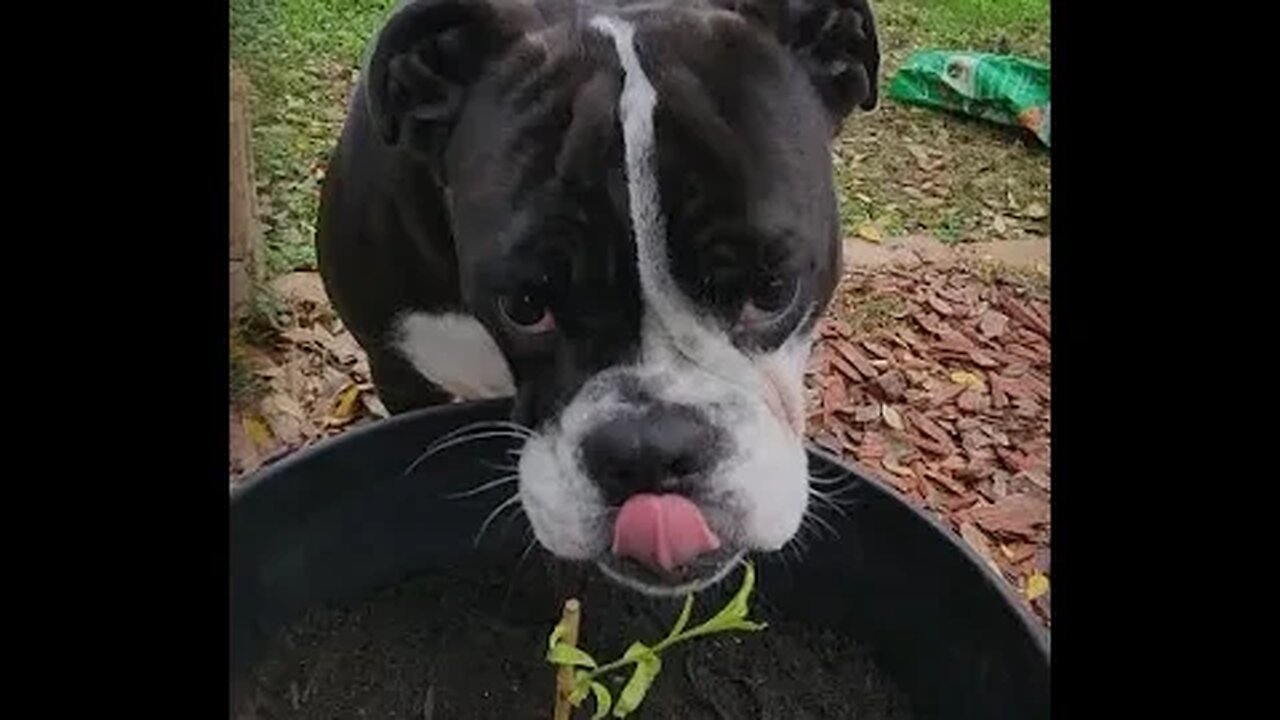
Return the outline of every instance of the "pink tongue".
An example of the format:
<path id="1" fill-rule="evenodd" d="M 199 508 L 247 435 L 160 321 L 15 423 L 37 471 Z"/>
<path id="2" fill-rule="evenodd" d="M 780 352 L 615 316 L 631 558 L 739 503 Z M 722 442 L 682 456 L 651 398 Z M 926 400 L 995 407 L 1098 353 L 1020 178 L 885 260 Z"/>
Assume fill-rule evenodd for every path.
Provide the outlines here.
<path id="1" fill-rule="evenodd" d="M 632 558 L 651 567 L 657 567 L 669 572 L 702 554 L 720 548 L 720 541 L 708 526 L 699 508 L 684 496 L 673 494 L 658 495 L 639 494 L 631 497 L 622 507 L 615 522 L 612 551 L 617 555 Z"/>

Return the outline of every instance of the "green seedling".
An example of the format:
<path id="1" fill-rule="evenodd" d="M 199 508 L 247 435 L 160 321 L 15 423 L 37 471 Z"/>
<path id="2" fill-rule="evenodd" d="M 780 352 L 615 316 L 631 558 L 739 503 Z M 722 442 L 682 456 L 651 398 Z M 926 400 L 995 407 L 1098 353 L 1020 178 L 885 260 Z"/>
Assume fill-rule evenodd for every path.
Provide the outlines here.
<path id="1" fill-rule="evenodd" d="M 574 599 L 566 603 L 566 617 L 553 630 L 549 638 L 547 660 L 561 668 L 561 674 L 572 673 L 567 698 L 557 698 L 557 716 L 567 716 L 567 706 L 563 706 L 564 699 L 574 707 L 579 707 L 589 693 L 595 697 L 593 720 L 603 718 L 611 712 L 615 718 L 625 717 L 637 709 L 662 668 L 661 652 L 677 644 L 701 636 L 733 631 L 760 631 L 768 625 L 748 620 L 748 602 L 755 583 L 754 567 L 746 562 L 742 585 L 729 603 L 710 619 L 691 629 L 686 629 L 690 619 L 694 600 L 693 593 L 687 596 L 680 614 L 670 632 L 654 645 L 634 641 L 621 658 L 601 665 L 590 655 L 576 646 L 578 605 Z M 602 676 L 630 665 L 634 667 L 631 676 L 615 700 L 612 692 L 601 680 Z"/>

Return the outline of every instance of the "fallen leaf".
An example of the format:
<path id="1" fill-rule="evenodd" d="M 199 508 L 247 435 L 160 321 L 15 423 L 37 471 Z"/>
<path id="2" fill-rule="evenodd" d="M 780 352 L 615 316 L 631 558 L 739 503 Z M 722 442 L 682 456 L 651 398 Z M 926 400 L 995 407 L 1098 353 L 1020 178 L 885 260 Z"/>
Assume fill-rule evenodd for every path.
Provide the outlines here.
<path id="1" fill-rule="evenodd" d="M 985 389 L 985 383 L 981 377 L 973 373 L 966 371 L 952 371 L 949 376 L 952 382 L 974 389 Z"/>
<path id="2" fill-rule="evenodd" d="M 300 445 L 308 433 L 305 427 L 307 423 L 306 413 L 295 399 L 288 395 L 277 393 L 263 399 L 260 404 L 260 410 L 273 435 L 284 445 L 290 447 Z"/>
<path id="3" fill-rule="evenodd" d="M 855 235 L 868 241 L 874 243 L 883 243 L 884 237 L 879 227 L 873 221 L 863 221 L 856 226 L 855 231 Z"/>
<path id="4" fill-rule="evenodd" d="M 1050 585 L 1048 577 L 1040 573 L 1035 573 L 1028 578 L 1025 594 L 1028 600 L 1035 600 L 1049 591 Z"/>
<path id="5" fill-rule="evenodd" d="M 338 393 L 334 400 L 329 414 L 325 421 L 331 426 L 342 426 L 352 421 L 358 414 L 359 407 L 360 389 L 356 383 L 350 383 Z"/>
<path id="6" fill-rule="evenodd" d="M 881 407 L 883 418 L 886 424 L 895 430 L 901 431 L 905 429 L 902 418 L 898 411 L 890 405 L 886 404 Z"/>
<path id="7" fill-rule="evenodd" d="M 319 272 L 291 272 L 279 276 L 270 282 L 270 286 L 281 299 L 288 302 L 318 306 L 327 306 L 329 302 Z"/>
<path id="8" fill-rule="evenodd" d="M 1008 324 L 1008 316 L 993 310 L 987 310 L 980 315 L 979 326 L 979 330 L 984 337 L 991 338 L 996 338 L 1003 334 L 1007 328 Z"/>
<path id="9" fill-rule="evenodd" d="M 273 436 L 270 429 L 264 421 L 257 417 L 252 415 L 245 415 L 242 419 L 242 425 L 247 436 L 259 448 L 270 446 L 273 442 Z"/>
<path id="10" fill-rule="evenodd" d="M 1026 543 L 1014 542 L 1010 544 L 1001 543 L 1000 548 L 1001 552 L 1015 565 L 1034 558 L 1037 547 L 1034 543 Z"/>
<path id="11" fill-rule="evenodd" d="M 232 414 L 229 431 L 229 457 L 233 474 L 246 474 L 251 473 L 261 466 L 262 460 L 257 446 L 267 444 L 270 440 L 269 430 L 259 421 L 253 420 L 247 416 L 237 418 Z M 256 424 L 257 428 L 250 430 L 251 424 Z M 255 434 L 260 436 L 255 439 Z"/>
<path id="12" fill-rule="evenodd" d="M 907 143 L 906 147 L 909 153 L 912 155 L 920 169 L 925 172 L 931 172 L 941 167 L 945 162 L 940 159 L 934 159 L 931 155 L 929 149 L 921 145 L 914 143 Z"/>
<path id="13" fill-rule="evenodd" d="M 313 329 L 313 333 L 318 343 L 336 359 L 342 365 L 353 365 L 361 354 L 359 346 L 350 333 L 345 330 L 336 333 L 331 333 L 318 323 Z"/>
<path id="14" fill-rule="evenodd" d="M 1001 235 L 1007 234 L 1009 228 L 1008 223 L 1004 215 L 997 213 L 993 220 L 993 229 L 996 234 Z"/>
<path id="15" fill-rule="evenodd" d="M 316 333 L 313 328 L 296 327 L 285 329 L 280 333 L 281 337 L 296 345 L 304 346 L 307 345 L 312 345 L 322 349 L 322 345 L 317 337 Z"/>
<path id="16" fill-rule="evenodd" d="M 1033 201 L 1027 205 L 1023 211 L 1023 216 L 1029 219 L 1038 220 L 1048 217 L 1048 211 L 1043 204 Z"/>

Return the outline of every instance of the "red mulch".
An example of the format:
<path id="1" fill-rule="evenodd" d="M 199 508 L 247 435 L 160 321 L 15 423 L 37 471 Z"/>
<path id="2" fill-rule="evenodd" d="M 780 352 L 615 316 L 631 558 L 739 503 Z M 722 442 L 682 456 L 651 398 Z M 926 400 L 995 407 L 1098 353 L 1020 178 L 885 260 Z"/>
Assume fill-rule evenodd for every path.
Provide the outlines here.
<path id="1" fill-rule="evenodd" d="M 934 512 L 997 570 L 1047 624 L 1050 618 L 1048 583 L 1050 559 L 1050 319 L 1048 292 L 969 262 L 926 263 L 911 269 L 892 267 L 852 271 L 843 281 L 832 314 L 822 323 L 807 377 L 809 434 L 817 445 L 859 464 L 914 504 Z"/>

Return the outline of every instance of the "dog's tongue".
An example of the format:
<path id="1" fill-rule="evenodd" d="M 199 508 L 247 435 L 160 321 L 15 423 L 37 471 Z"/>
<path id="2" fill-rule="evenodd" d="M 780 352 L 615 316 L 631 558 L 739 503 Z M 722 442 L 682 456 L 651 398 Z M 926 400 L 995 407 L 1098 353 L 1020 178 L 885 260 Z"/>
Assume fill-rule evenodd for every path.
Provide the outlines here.
<path id="1" fill-rule="evenodd" d="M 669 572 L 702 554 L 720 548 L 720 541 L 708 526 L 699 508 L 687 498 L 676 494 L 655 495 L 651 494 L 637 494 L 626 501 L 619 513 L 614 526 L 613 553 L 619 556 L 632 558 L 653 568 L 659 568 Z"/>

